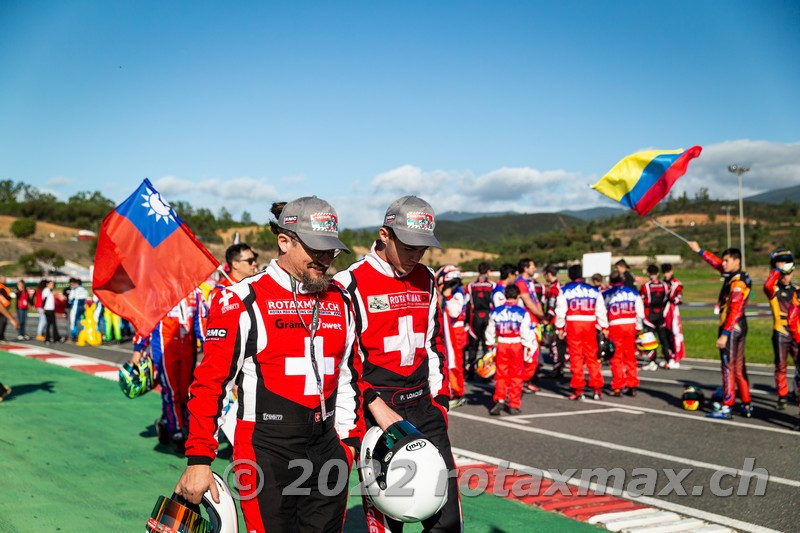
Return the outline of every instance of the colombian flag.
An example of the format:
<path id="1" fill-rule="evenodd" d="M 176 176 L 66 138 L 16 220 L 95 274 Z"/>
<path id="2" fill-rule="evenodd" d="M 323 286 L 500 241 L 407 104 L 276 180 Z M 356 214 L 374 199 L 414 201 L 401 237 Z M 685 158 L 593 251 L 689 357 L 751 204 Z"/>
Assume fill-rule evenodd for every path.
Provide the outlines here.
<path id="1" fill-rule="evenodd" d="M 220 264 L 196 238 L 171 207 L 146 178 L 135 192 L 106 216 L 102 223 L 98 237 L 93 278 L 93 292 L 107 308 L 130 321 L 140 335 L 147 336 L 159 321 L 193 289 L 202 283 Z"/>
<path id="2" fill-rule="evenodd" d="M 687 170 L 689 162 L 700 155 L 702 147 L 694 146 L 687 150 L 652 150 L 634 153 L 621 160 L 603 177 L 592 188 L 644 216 L 651 211 L 653 207 L 667 195 L 674 184 Z"/>

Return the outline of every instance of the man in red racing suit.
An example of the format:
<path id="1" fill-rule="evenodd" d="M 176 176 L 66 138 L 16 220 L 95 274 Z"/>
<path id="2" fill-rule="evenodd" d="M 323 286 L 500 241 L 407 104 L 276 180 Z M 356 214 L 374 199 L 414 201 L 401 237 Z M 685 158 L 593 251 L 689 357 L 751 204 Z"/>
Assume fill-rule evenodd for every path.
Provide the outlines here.
<path id="1" fill-rule="evenodd" d="M 351 297 L 355 311 L 360 352 L 363 359 L 364 402 L 367 427 L 378 425 L 384 430 L 394 423 L 404 419 L 416 426 L 439 450 L 449 470 L 453 473 L 455 465 L 447 432 L 447 409 L 449 402 L 449 388 L 446 363 L 441 344 L 442 313 L 437 301 L 434 273 L 419 262 L 429 246 L 440 247 L 434 235 L 434 211 L 427 202 L 414 196 L 405 196 L 392 203 L 387 210 L 376 242 L 367 256 L 333 278 Z M 448 501 L 440 511 L 422 523 L 423 530 L 437 532 L 459 532 L 463 530 L 459 492 L 455 476 L 448 479 Z M 363 502 L 370 532 L 402 531 L 403 524 L 384 515 L 364 495 Z"/>
<path id="2" fill-rule="evenodd" d="M 360 366 L 352 307 L 347 296 L 323 277 L 338 250 L 346 249 L 338 238 L 336 213 L 328 203 L 315 197 L 304 197 L 285 204 L 273 204 L 271 229 L 277 236 L 280 255 L 263 272 L 224 289 L 211 307 L 204 358 L 196 371 L 189 404 L 190 430 L 186 448 L 188 465 L 174 492 L 196 503 L 207 489 L 217 493 L 209 466 L 216 454 L 223 402 L 236 381 L 240 393 L 234 447 L 234 466 L 247 530 L 256 532 L 313 531 L 338 532 L 343 528 L 347 499 L 346 480 L 364 429 L 359 390 Z"/>
<path id="3" fill-rule="evenodd" d="M 615 344 L 615 353 L 610 362 L 612 374 L 612 396 L 621 396 L 624 388 L 626 393 L 632 396 L 636 396 L 639 384 L 638 371 L 638 363 L 636 357 L 636 335 L 643 328 L 644 310 L 642 299 L 635 289 L 625 286 L 623 276 L 617 270 L 610 273 L 610 288 L 603 292 L 603 296 L 608 318 L 608 338 Z"/>
<path id="4" fill-rule="evenodd" d="M 800 305 L 797 288 L 792 282 L 792 275 L 794 268 L 793 254 L 788 249 L 778 249 L 771 253 L 771 265 L 772 269 L 764 285 L 764 291 L 767 296 L 773 315 L 773 327 L 772 340 L 774 356 L 775 379 L 778 398 L 776 408 L 780 410 L 785 410 L 788 402 L 787 368 L 788 358 L 791 357 L 795 366 L 795 390 L 800 389 L 800 371 L 798 358 L 799 354 L 798 344 L 791 335 L 788 321 L 788 317 L 791 309 Z"/>
<path id="5" fill-rule="evenodd" d="M 581 265 L 571 265 L 568 270 L 568 275 L 571 281 L 563 287 L 556 304 L 556 326 L 559 338 L 566 337 L 567 347 L 570 356 L 571 386 L 573 393 L 569 398 L 573 400 L 583 400 L 586 383 L 584 372 L 584 364 L 589 371 L 589 385 L 593 390 L 593 397 L 596 401 L 601 399 L 604 382 L 597 356 L 597 327 L 607 336 L 608 321 L 604 301 L 598 289 L 584 282 Z"/>
<path id="6" fill-rule="evenodd" d="M 689 241 L 689 247 L 700 255 L 704 261 L 723 274 L 724 280 L 718 299 L 718 304 L 720 311 L 720 322 L 716 346 L 720 351 L 723 393 L 723 405 L 719 410 L 708 413 L 708 417 L 720 419 L 731 419 L 737 388 L 741 399 L 741 412 L 746 417 L 750 417 L 752 413 L 750 391 L 745 360 L 745 344 L 747 332 L 747 324 L 745 309 L 751 288 L 751 281 L 749 275 L 741 270 L 741 252 L 734 248 L 727 249 L 722 253 L 722 260 L 710 252 L 701 248 L 697 242 Z"/>

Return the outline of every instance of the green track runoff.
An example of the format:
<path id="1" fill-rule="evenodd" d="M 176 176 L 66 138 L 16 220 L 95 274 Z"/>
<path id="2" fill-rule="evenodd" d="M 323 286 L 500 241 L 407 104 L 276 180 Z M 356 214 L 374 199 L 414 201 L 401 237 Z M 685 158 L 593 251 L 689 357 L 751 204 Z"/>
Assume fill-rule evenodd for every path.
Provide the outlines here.
<path id="1" fill-rule="evenodd" d="M 186 462 L 158 443 L 152 425 L 160 410 L 160 396 L 151 393 L 135 400 L 124 398 L 116 383 L 73 370 L 0 351 L 0 381 L 13 388 L 12 394 L 0 403 L 0 465 L 3 474 L 2 503 L 0 507 L 0 531 L 5 533 L 106 531 L 111 532 L 142 531 L 158 495 L 170 496 Z M 474 532 L 519 531 L 597 531 L 596 527 L 488 494 L 462 498 L 467 531 Z M 351 494 L 345 530 L 349 533 L 365 532 L 366 526 L 359 498 Z M 230 460 L 219 458 L 213 468 L 222 474 Z M 406 531 L 420 531 L 419 524 L 410 524 Z M 354 473 L 349 480 L 356 485 L 357 477 Z M 240 531 L 246 531 L 241 520 Z"/>

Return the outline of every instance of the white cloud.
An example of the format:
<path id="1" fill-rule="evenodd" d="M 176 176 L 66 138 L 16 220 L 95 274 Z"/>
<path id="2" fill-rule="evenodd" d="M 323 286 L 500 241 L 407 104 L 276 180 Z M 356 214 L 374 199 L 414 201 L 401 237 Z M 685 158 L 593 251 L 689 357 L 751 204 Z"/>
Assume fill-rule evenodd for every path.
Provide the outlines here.
<path id="1" fill-rule="evenodd" d="M 459 175 L 450 171 L 437 170 L 426 172 L 419 168 L 411 165 L 405 165 L 395 169 L 379 174 L 372 180 L 371 185 L 375 190 L 394 191 L 406 194 L 424 195 L 428 193 L 434 193 L 444 190 L 449 187 L 451 183 L 458 180 Z"/>
<path id="2" fill-rule="evenodd" d="M 56 176 L 47 180 L 45 184 L 48 187 L 55 187 L 53 188 L 62 187 L 71 184 L 72 180 L 68 178 L 61 176 Z"/>
<path id="3" fill-rule="evenodd" d="M 691 163 L 686 175 L 678 181 L 673 190 L 677 193 L 687 192 L 691 196 L 702 187 L 708 188 L 711 198 L 733 199 L 738 197 L 738 178 L 727 170 L 732 163 L 752 169 L 743 176 L 743 192 L 746 196 L 770 190 L 788 187 L 800 184 L 800 143 L 778 143 L 765 141 L 738 140 L 725 142 L 705 147 L 700 157 Z"/>
<path id="4" fill-rule="evenodd" d="M 250 212 L 254 220 L 262 223 L 267 221 L 269 217 L 269 208 L 272 202 L 283 198 L 283 193 L 279 194 L 273 183 L 276 181 L 265 178 L 240 177 L 229 179 L 216 178 L 194 181 L 173 176 L 165 176 L 152 182 L 157 190 L 170 202 L 186 200 L 195 208 L 206 207 L 216 214 L 223 206 L 237 219 L 244 210 Z"/>
<path id="5" fill-rule="evenodd" d="M 548 212 L 618 205 L 590 188 L 600 176 L 559 169 L 545 170 L 528 167 L 502 167 L 478 176 L 466 171 L 425 170 L 412 165 L 404 165 L 374 176 L 367 188 L 354 184 L 350 196 L 332 199 L 344 227 L 361 227 L 379 225 L 388 204 L 402 194 L 417 194 L 430 202 L 438 213 L 449 211 L 486 212 L 491 211 Z M 730 199 L 738 195 L 736 176 L 727 171 L 728 165 L 735 163 L 751 167 L 751 171 L 744 176 L 744 195 L 800 184 L 800 143 L 780 143 L 765 141 L 736 140 L 705 147 L 700 157 L 692 162 L 686 175 L 678 181 L 673 190 L 679 195 L 685 190 L 691 197 L 702 187 L 708 188 L 711 198 Z"/>

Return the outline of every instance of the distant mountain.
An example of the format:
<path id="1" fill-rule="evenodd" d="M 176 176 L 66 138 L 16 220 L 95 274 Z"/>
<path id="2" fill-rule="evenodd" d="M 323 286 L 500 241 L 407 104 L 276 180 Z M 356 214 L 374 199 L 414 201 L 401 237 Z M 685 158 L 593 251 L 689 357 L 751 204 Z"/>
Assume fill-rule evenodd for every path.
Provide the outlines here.
<path id="1" fill-rule="evenodd" d="M 437 222 L 444 221 L 451 221 L 456 222 L 474 219 L 508 215 L 512 215 L 519 214 L 513 211 L 497 212 L 472 212 L 448 211 L 436 216 Z"/>
<path id="2" fill-rule="evenodd" d="M 473 212 L 447 211 L 437 216 L 437 223 L 444 221 L 459 222 L 483 218 L 493 218 L 505 216 L 519 216 L 535 214 L 546 215 L 552 216 L 552 213 L 519 213 L 514 211 L 496 212 Z M 591 220 L 608 218 L 617 215 L 624 214 L 624 210 L 619 208 L 605 207 L 599 207 L 582 210 L 564 210 L 557 212 L 560 214 L 586 221 Z"/>
<path id="3" fill-rule="evenodd" d="M 756 202 L 768 204 L 782 204 L 787 201 L 791 201 L 800 204 L 800 185 L 769 191 L 744 198 L 745 201 L 752 202 Z"/>
<path id="4" fill-rule="evenodd" d="M 581 220 L 585 221 L 609 218 L 615 216 L 621 215 L 626 213 L 626 210 L 620 208 L 606 207 L 598 207 L 596 208 L 592 208 L 581 210 L 561 210 L 559 213 L 580 219 Z"/>
<path id="5" fill-rule="evenodd" d="M 495 241 L 502 237 L 528 235 L 559 229 L 564 229 L 582 223 L 578 218 L 558 213 L 539 213 L 537 214 L 519 214 L 492 216 L 459 221 L 438 220 L 436 224 L 436 234 L 440 241 L 447 243 L 475 243 L 479 241 Z"/>

